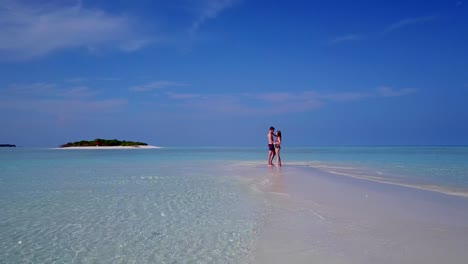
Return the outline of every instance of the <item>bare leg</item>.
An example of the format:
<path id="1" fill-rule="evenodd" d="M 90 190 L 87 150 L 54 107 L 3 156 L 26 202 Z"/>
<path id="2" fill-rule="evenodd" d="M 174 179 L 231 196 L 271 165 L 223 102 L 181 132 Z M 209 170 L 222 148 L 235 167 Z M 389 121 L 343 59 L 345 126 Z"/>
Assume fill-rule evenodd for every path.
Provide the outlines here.
<path id="1" fill-rule="evenodd" d="M 277 162 L 278 166 L 282 166 L 280 154 L 280 150 L 278 147 L 276 150 L 277 158 Z"/>
<path id="2" fill-rule="evenodd" d="M 269 153 L 268 160 L 268 164 L 269 166 L 273 166 L 273 160 L 275 156 L 275 152 L 274 150 L 270 150 Z"/>

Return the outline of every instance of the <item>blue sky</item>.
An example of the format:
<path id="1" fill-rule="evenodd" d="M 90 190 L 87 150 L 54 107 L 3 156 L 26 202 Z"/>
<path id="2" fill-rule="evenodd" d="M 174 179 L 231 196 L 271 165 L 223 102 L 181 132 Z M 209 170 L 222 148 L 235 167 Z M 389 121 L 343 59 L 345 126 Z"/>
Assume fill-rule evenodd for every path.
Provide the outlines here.
<path id="1" fill-rule="evenodd" d="M 282 130 L 285 146 L 354 145 L 408 145 L 468 144 L 468 1 L 250 1 L 246 0 L 102 1 L 22 1 L 0 0 L 0 143 L 11 143 L 23 146 L 56 146 L 66 142 L 100 137 L 144 141 L 154 145 L 169 146 L 262 146 L 266 144 L 266 132 L 270 125 Z"/>

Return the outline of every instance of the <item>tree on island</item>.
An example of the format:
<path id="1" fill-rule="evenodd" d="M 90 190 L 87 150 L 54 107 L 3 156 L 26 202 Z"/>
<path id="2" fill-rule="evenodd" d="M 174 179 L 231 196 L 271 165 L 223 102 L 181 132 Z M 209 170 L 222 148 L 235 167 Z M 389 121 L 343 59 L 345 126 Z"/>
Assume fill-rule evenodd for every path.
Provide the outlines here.
<path id="1" fill-rule="evenodd" d="M 131 141 L 126 141 L 124 140 L 122 141 L 115 139 L 110 140 L 106 139 L 97 138 L 97 139 L 89 141 L 83 140 L 75 142 L 69 142 L 60 146 L 61 148 L 72 147 L 80 147 L 99 146 L 145 146 L 149 145 L 147 143 Z"/>
<path id="2" fill-rule="evenodd" d="M 16 145 L 10 144 L 0 144 L 0 147 L 16 147 Z"/>

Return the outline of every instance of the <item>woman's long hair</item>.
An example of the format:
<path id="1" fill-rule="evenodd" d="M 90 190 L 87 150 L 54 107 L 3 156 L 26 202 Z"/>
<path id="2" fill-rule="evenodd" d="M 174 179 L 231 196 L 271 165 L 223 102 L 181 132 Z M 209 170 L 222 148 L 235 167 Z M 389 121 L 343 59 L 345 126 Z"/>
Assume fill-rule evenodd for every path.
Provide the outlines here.
<path id="1" fill-rule="evenodd" d="M 279 129 L 276 134 L 278 139 L 279 137 L 282 141 L 281 131 Z"/>

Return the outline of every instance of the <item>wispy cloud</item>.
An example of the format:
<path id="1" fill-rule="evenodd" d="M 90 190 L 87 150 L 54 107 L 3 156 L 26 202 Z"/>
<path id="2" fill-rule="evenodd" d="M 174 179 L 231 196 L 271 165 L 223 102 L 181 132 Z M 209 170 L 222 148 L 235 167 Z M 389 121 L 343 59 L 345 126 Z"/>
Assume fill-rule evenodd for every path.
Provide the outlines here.
<path id="1" fill-rule="evenodd" d="M 96 80 L 101 81 L 120 81 L 121 79 L 122 78 L 112 77 L 100 77 L 96 78 Z"/>
<path id="2" fill-rule="evenodd" d="M 81 86 L 77 87 L 73 87 L 69 89 L 66 90 L 63 94 L 64 97 L 75 98 L 89 98 L 94 96 L 98 94 L 97 91 L 91 90 L 89 87 L 85 86 Z"/>
<path id="3" fill-rule="evenodd" d="M 351 101 L 361 100 L 367 98 L 376 96 L 372 93 L 354 92 L 342 92 L 340 93 L 333 93 L 318 95 L 318 96 L 321 100 L 334 101 L 338 102 Z"/>
<path id="4" fill-rule="evenodd" d="M 203 96 L 199 94 L 187 93 L 181 93 L 167 92 L 166 94 L 169 98 L 174 99 L 187 99 L 200 98 Z"/>
<path id="5" fill-rule="evenodd" d="M 138 28 L 129 17 L 122 15 L 114 15 L 98 9 L 89 9 L 82 7 L 80 3 L 76 5 L 40 4 L 34 4 L 8 0 L 0 0 L 0 54 L 1 58 L 13 60 L 36 58 L 58 50 L 78 48 L 98 49 L 102 47 L 116 48 L 125 51 L 132 51 L 140 48 L 149 43 L 150 39 L 136 33 Z"/>
<path id="6" fill-rule="evenodd" d="M 86 81 L 87 79 L 83 77 L 74 77 L 72 78 L 68 78 L 64 80 L 65 82 L 72 83 L 81 83 Z"/>
<path id="7" fill-rule="evenodd" d="M 234 5 L 239 0 L 204 0 L 199 2 L 199 6 L 197 8 L 197 16 L 194 21 L 189 31 L 191 35 L 192 34 L 196 33 L 201 26 L 208 20 L 216 18 L 221 12 L 230 7 Z"/>
<path id="8" fill-rule="evenodd" d="M 409 18 L 403 19 L 397 22 L 392 24 L 385 29 L 383 33 L 389 33 L 396 30 L 412 25 L 423 24 L 430 22 L 438 18 L 436 17 L 438 16 L 422 16 L 424 17 L 419 17 Z"/>
<path id="9" fill-rule="evenodd" d="M 142 85 L 133 86 L 129 88 L 130 91 L 141 92 L 146 92 L 154 90 L 172 87 L 182 86 L 186 86 L 186 84 L 170 81 L 157 81 L 153 82 Z"/>
<path id="10" fill-rule="evenodd" d="M 225 115 L 234 116 L 257 115 L 279 114 L 282 113 L 302 112 L 319 107 L 321 103 L 311 98 L 304 98 L 303 95 L 309 92 L 304 93 L 272 93 L 254 94 L 250 93 L 234 94 L 198 94 L 168 93 L 167 95 L 170 99 L 174 100 L 172 105 L 178 109 L 184 109 L 188 113 L 200 116 L 214 116 Z"/>
<path id="11" fill-rule="evenodd" d="M 7 87 L 2 91 L 0 93 L 6 96 L 16 98 L 68 98 L 72 97 L 77 98 L 85 98 L 94 96 L 98 94 L 98 92 L 86 86 L 81 86 L 61 87 L 54 83 L 39 83 L 23 84 L 13 84 Z"/>
<path id="12" fill-rule="evenodd" d="M 393 32 L 412 25 L 420 25 L 428 23 L 437 19 L 439 17 L 434 15 L 435 16 L 425 16 L 402 19 L 386 27 L 380 34 L 380 35 L 384 35 Z M 340 43 L 356 41 L 375 37 L 379 34 L 368 33 L 364 35 L 356 34 L 348 34 L 340 36 L 330 40 L 329 43 L 331 45 L 342 44 Z"/>
<path id="13" fill-rule="evenodd" d="M 111 77 L 74 77 L 72 78 L 68 78 L 64 80 L 65 82 L 72 83 L 82 83 L 90 81 L 118 81 L 122 80 L 121 78 Z"/>
<path id="14" fill-rule="evenodd" d="M 397 90 L 393 88 L 384 86 L 377 88 L 379 95 L 385 97 L 396 97 L 403 96 L 415 93 L 417 92 L 417 90 L 412 88 L 408 88 Z"/>
<path id="15" fill-rule="evenodd" d="M 0 94 L 7 96 L 39 96 L 37 95 L 45 96 L 56 95 L 58 91 L 57 90 L 57 85 L 53 83 L 48 83 L 36 82 L 38 83 L 24 84 L 14 84 L 10 85 L 5 88 L 0 90 Z"/>
<path id="16" fill-rule="evenodd" d="M 175 100 L 174 104 L 179 108 L 188 109 L 192 111 L 202 111 L 212 115 L 224 114 L 237 115 L 255 115 L 280 114 L 304 112 L 310 111 L 332 103 L 358 101 L 374 98 L 385 97 L 395 97 L 408 95 L 417 91 L 414 89 L 403 89 L 399 90 L 388 87 L 380 87 L 375 90 L 364 92 L 350 92 L 322 93 L 313 91 L 293 92 L 272 92 L 260 93 L 220 94 L 182 94 L 170 92 L 165 94 L 171 99 Z"/>
<path id="17" fill-rule="evenodd" d="M 7 109 L 10 111 L 26 111 L 32 114 L 46 114 L 61 121 L 74 120 L 94 114 L 98 112 L 102 114 L 119 110 L 129 102 L 125 99 L 113 98 L 99 98 L 99 92 L 86 86 L 62 87 L 53 83 L 34 83 L 30 84 L 14 84 L 0 90 L 0 96 L 4 99 L 0 105 L 0 109 Z"/>
<path id="18" fill-rule="evenodd" d="M 332 44 L 337 44 L 345 42 L 354 41 L 355 41 L 359 40 L 363 38 L 361 35 L 355 34 L 349 34 L 341 36 L 340 36 L 333 39 L 328 43 Z"/>
<path id="19" fill-rule="evenodd" d="M 46 113 L 52 115 L 58 115 L 62 116 L 66 114 L 71 115 L 90 113 L 94 113 L 97 111 L 112 111 L 118 109 L 118 108 L 127 104 L 127 100 L 123 99 L 113 99 L 91 100 L 67 99 L 60 100 L 42 99 L 19 99 L 6 102 L 1 104 L 0 108 L 31 111 L 35 113 L 39 112 L 42 113 Z"/>

